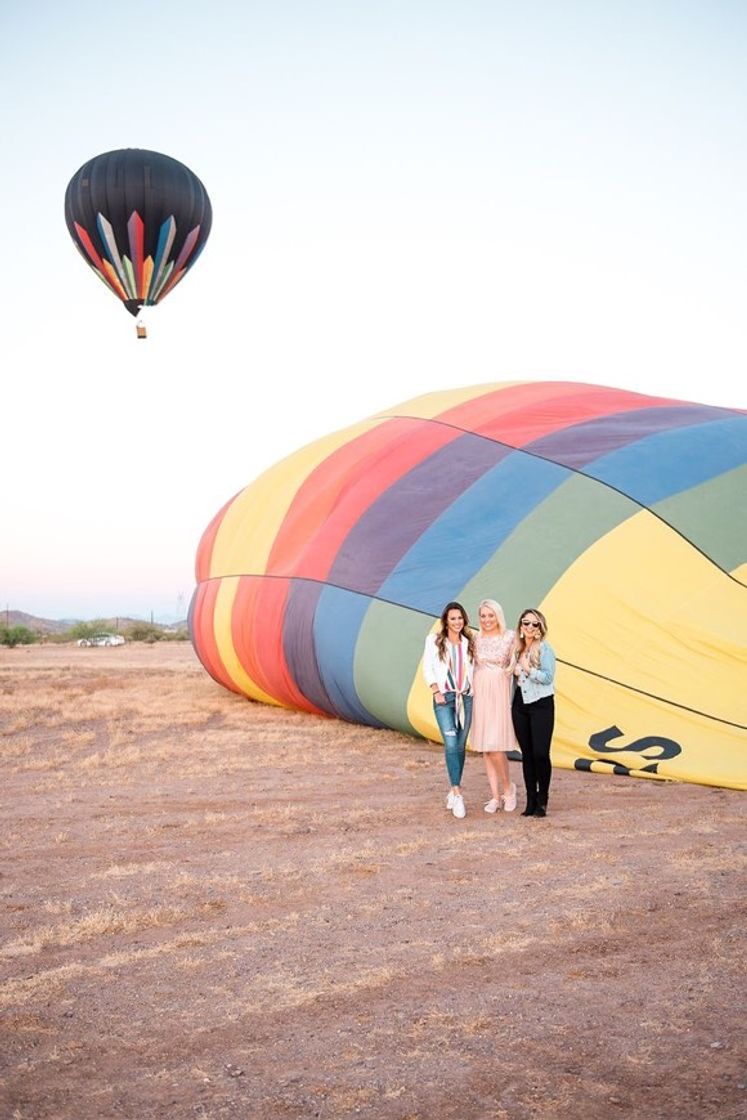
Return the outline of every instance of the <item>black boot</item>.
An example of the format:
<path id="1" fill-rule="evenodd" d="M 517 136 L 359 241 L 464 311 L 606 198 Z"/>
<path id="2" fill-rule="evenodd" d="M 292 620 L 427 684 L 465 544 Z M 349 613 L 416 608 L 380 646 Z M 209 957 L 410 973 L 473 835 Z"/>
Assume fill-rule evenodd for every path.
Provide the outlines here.
<path id="1" fill-rule="evenodd" d="M 537 804 L 532 815 L 536 817 L 546 817 L 546 805 Z"/>
<path id="2" fill-rule="evenodd" d="M 530 797 L 528 796 L 525 810 L 523 811 L 521 815 L 527 817 L 532 816 L 536 813 L 537 805 L 536 798 Z"/>

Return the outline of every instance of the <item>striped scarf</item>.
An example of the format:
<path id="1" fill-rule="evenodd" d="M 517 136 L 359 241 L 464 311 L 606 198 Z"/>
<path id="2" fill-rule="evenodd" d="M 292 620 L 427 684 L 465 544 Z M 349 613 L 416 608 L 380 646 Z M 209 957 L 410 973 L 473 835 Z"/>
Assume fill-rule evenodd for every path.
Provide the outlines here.
<path id="1" fill-rule="evenodd" d="M 449 691 L 455 691 L 455 715 L 457 726 L 461 729 L 464 725 L 464 694 L 468 691 L 467 674 L 462 643 L 461 641 L 456 645 L 447 642 L 450 650 L 450 668 L 447 674 L 447 686 Z"/>

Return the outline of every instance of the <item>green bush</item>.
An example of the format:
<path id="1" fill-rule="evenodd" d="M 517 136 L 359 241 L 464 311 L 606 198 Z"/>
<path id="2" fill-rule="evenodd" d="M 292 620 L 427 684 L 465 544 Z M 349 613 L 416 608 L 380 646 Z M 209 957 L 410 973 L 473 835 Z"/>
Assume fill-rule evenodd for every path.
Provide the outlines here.
<path id="1" fill-rule="evenodd" d="M 181 628 L 177 630 L 170 630 L 162 632 L 162 639 L 169 642 L 180 641 L 188 641 L 190 637 L 189 632 L 187 628 Z"/>
<path id="2" fill-rule="evenodd" d="M 130 641 L 139 641 L 152 642 L 161 640 L 163 636 L 162 630 L 157 626 L 153 624 L 143 622 L 141 623 L 135 623 L 126 630 L 125 635 Z"/>
<path id="3" fill-rule="evenodd" d="M 0 644 L 5 645 L 12 648 L 18 645 L 26 645 L 35 643 L 38 639 L 37 634 L 26 627 L 20 625 L 11 627 L 0 627 Z"/>
<path id="4" fill-rule="evenodd" d="M 83 621 L 74 623 L 66 633 L 67 640 L 89 639 L 95 635 L 103 632 L 107 632 L 110 628 L 108 624 L 100 619 L 88 622 Z"/>

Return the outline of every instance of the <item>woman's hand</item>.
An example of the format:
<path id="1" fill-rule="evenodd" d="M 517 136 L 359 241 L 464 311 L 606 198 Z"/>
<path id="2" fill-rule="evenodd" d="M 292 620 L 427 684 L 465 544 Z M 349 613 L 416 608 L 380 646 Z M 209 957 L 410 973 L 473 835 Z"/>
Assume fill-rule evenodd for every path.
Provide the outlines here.
<path id="1" fill-rule="evenodd" d="M 433 693 L 434 701 L 438 704 L 445 704 L 445 699 L 441 691 L 438 690 Z"/>

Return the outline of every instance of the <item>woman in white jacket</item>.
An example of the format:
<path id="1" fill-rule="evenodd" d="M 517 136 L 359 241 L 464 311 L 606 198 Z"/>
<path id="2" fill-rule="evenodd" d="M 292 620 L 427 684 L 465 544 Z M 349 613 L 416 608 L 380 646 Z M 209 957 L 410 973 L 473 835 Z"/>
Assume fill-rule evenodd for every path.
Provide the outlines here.
<path id="1" fill-rule="evenodd" d="M 434 713 L 444 742 L 446 766 L 451 787 L 445 806 L 458 818 L 464 818 L 466 812 L 461 786 L 466 750 L 466 744 L 472 717 L 472 678 L 474 659 L 474 639 L 465 609 L 457 602 L 449 602 L 441 614 L 440 632 L 426 637 L 423 661 L 424 677 L 433 695 Z"/>

